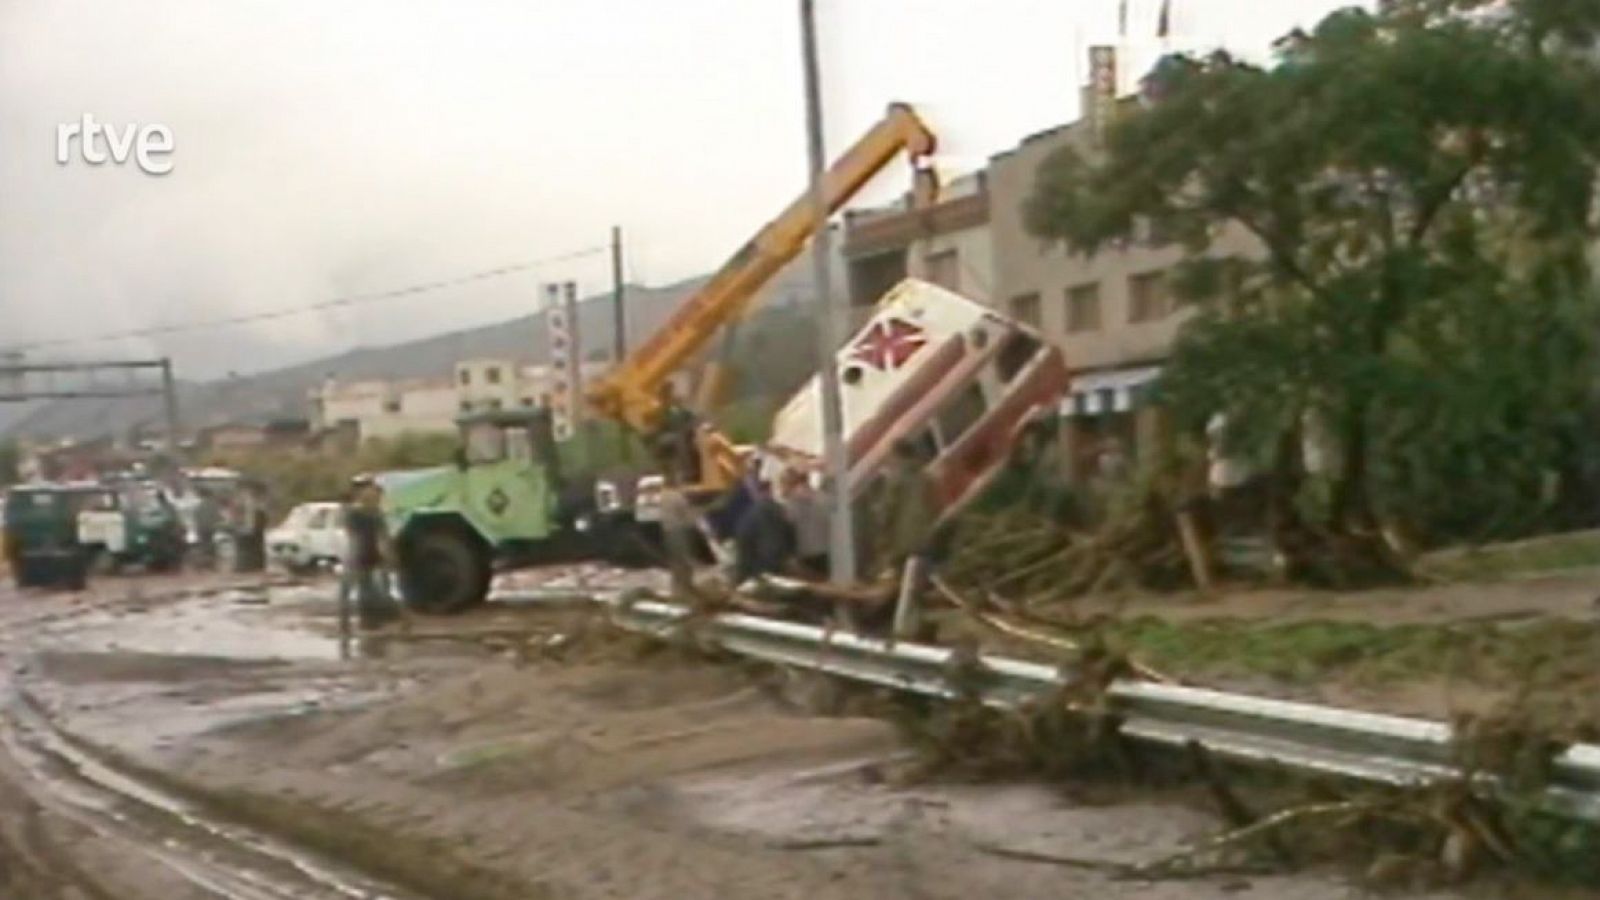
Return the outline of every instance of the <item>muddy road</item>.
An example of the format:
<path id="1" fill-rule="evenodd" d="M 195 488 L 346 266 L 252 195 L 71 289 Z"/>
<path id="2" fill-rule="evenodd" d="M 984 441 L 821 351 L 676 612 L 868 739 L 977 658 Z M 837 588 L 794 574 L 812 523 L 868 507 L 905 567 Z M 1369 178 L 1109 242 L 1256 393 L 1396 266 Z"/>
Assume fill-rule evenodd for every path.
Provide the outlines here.
<path id="1" fill-rule="evenodd" d="M 5 753 L 0 755 L 0 898 L 371 897 L 495 900 L 502 898 L 745 898 L 1352 897 L 1366 894 L 1346 873 L 1220 875 L 1172 881 L 1130 881 L 1110 868 L 1165 856 L 1220 827 L 1199 795 L 1018 783 L 912 782 L 905 744 L 875 706 L 803 675 L 722 663 L 596 631 L 591 610 L 550 604 L 496 605 L 450 621 L 418 621 L 341 648 L 328 584 L 171 594 L 157 582 L 107 582 L 99 593 L 75 599 L 9 593 L 0 599 L 0 648 L 5 664 Z"/>

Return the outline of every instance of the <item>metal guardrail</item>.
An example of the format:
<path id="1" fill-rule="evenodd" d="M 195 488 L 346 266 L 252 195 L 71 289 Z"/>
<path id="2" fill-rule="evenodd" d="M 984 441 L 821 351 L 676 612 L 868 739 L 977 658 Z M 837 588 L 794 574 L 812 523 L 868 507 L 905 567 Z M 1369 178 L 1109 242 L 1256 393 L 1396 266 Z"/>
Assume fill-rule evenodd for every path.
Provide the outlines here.
<path id="1" fill-rule="evenodd" d="M 1113 712 L 1121 717 L 1123 735 L 1157 745 L 1183 746 L 1195 741 L 1220 757 L 1243 762 L 1389 785 L 1418 785 L 1463 775 L 1454 760 L 1451 728 L 1441 722 L 1181 686 L 1119 679 L 1106 691 Z M 984 704 L 1011 708 L 1064 687 L 1069 675 L 1042 664 L 988 655 L 977 656 L 978 666 L 963 665 L 957 652 L 945 647 L 882 640 L 743 614 L 720 614 L 701 622 L 699 633 L 731 652 L 773 663 L 815 670 L 851 680 L 936 697 L 956 697 L 958 689 L 975 690 Z M 1574 744 L 1555 759 L 1544 798 L 1546 808 L 1558 814 L 1600 822 L 1600 744 Z M 674 632 L 689 614 L 684 608 L 656 601 L 611 602 L 613 619 L 624 628 L 664 637 Z M 1503 789 L 1497 778 L 1478 776 L 1486 792 Z"/>

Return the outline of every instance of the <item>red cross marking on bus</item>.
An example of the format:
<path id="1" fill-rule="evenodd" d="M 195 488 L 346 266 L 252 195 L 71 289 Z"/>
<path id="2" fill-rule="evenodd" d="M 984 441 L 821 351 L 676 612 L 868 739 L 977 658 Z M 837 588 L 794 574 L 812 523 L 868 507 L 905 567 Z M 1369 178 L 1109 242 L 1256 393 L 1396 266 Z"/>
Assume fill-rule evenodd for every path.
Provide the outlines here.
<path id="1" fill-rule="evenodd" d="M 889 319 L 874 324 L 852 349 L 850 357 L 882 371 L 888 371 L 900 368 L 919 350 L 927 343 L 925 332 L 921 327 L 901 319 Z"/>

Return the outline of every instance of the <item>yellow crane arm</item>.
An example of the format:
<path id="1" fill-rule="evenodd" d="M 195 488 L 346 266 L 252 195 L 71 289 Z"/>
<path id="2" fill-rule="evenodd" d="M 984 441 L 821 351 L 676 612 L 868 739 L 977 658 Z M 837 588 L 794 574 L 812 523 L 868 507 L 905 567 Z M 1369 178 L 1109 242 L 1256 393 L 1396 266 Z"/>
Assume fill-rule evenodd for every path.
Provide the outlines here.
<path id="1" fill-rule="evenodd" d="M 722 327 L 739 318 L 751 300 L 778 271 L 799 254 L 817 224 L 809 192 L 795 201 L 738 251 L 650 337 L 610 372 L 587 388 L 588 401 L 598 413 L 621 420 L 636 431 L 651 433 L 661 411 L 660 386 L 701 351 Z M 922 182 L 933 177 L 929 158 L 935 149 L 935 137 L 908 104 L 891 104 L 885 117 L 844 153 L 825 174 L 823 187 L 828 212 L 837 210 L 901 151 L 907 153 Z"/>

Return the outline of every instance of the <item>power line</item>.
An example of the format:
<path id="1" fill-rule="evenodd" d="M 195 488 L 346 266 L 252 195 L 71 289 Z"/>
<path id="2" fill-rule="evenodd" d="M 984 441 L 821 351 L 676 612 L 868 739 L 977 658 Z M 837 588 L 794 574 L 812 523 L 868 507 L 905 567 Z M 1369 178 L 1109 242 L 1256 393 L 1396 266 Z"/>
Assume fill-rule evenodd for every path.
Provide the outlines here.
<path id="1" fill-rule="evenodd" d="M 582 258 L 609 251 L 609 244 L 602 244 L 563 254 L 483 270 L 456 277 L 419 283 L 378 293 L 349 295 L 300 306 L 214 319 L 142 328 L 85 337 L 46 339 L 7 345 L 8 350 L 29 350 L 159 336 L 237 326 L 396 299 L 530 271 L 550 264 Z"/>

